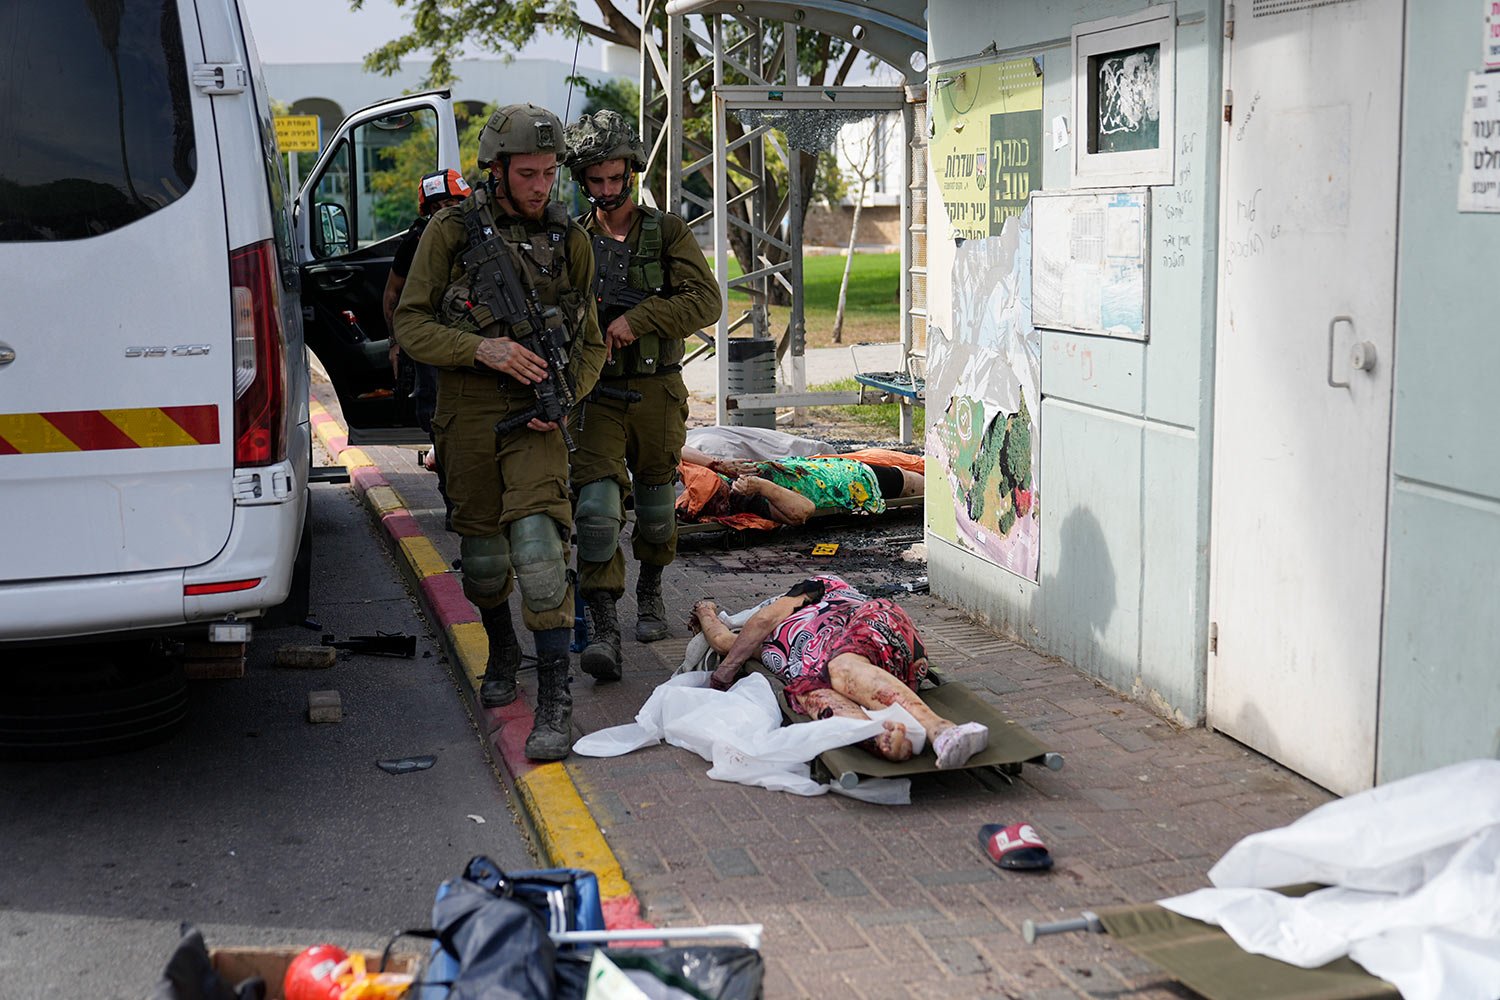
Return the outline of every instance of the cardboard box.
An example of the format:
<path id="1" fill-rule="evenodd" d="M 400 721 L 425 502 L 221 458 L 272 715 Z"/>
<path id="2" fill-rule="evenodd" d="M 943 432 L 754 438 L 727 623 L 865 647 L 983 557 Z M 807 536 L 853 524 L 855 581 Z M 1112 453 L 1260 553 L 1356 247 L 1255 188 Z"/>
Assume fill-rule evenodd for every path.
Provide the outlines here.
<path id="1" fill-rule="evenodd" d="M 231 986 L 253 976 L 260 976 L 267 983 L 267 1000 L 284 1000 L 282 986 L 287 969 L 294 958 L 303 951 L 303 947 L 274 947 L 258 948 L 221 947 L 209 949 L 213 969 Z M 416 976 L 420 974 L 422 960 L 419 956 L 408 953 L 393 953 L 385 971 Z M 377 952 L 363 951 L 367 970 L 374 973 L 379 967 L 381 955 Z"/>

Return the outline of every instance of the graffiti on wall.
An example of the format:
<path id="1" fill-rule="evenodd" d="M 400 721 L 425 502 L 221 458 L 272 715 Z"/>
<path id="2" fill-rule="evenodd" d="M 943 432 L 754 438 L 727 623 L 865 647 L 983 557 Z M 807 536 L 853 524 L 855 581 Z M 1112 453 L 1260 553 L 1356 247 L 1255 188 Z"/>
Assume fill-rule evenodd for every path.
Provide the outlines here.
<path id="1" fill-rule="evenodd" d="M 989 562 L 1033 582 L 1038 579 L 1041 499 L 1039 452 L 1040 337 L 1031 320 L 1031 194 L 1041 187 L 1043 118 L 1041 62 L 1026 58 L 973 67 L 937 78 L 929 102 L 933 115 L 929 185 L 940 193 L 941 217 L 933 218 L 928 248 L 927 510 L 928 530 Z"/>

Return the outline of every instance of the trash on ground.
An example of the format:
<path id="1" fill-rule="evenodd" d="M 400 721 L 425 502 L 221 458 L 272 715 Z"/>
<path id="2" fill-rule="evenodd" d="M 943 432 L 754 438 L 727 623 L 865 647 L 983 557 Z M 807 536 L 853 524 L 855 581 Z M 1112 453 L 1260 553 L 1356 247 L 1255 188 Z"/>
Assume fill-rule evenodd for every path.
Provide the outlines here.
<path id="1" fill-rule="evenodd" d="M 307 703 L 307 711 L 308 721 L 312 723 L 338 723 L 342 721 L 341 699 L 337 690 L 309 691 Z"/>
<path id="2" fill-rule="evenodd" d="M 324 634 L 321 645 L 361 654 L 411 658 L 415 657 L 416 639 L 414 635 L 399 633 L 378 633 L 374 635 L 356 635 L 342 640 L 336 639 L 333 634 Z"/>
<path id="3" fill-rule="evenodd" d="M 297 669 L 326 669 L 335 665 L 337 658 L 337 650 L 330 646 L 285 645 L 279 648 L 274 655 L 275 666 Z"/>
<path id="4" fill-rule="evenodd" d="M 431 755 L 420 755 L 400 758 L 380 760 L 376 762 L 377 766 L 390 774 L 403 774 L 430 768 L 435 764 L 436 757 Z"/>
<path id="5" fill-rule="evenodd" d="M 811 555 L 816 556 L 832 556 L 836 554 L 839 548 L 839 543 L 817 543 L 812 548 Z"/>
<path id="6" fill-rule="evenodd" d="M 347 953 L 336 945 L 324 944 L 308 949 L 293 947 L 207 947 L 201 932 L 185 923 L 182 937 L 176 946 L 152 995 L 153 1000 L 249 1000 L 256 997 L 282 997 L 291 1000 L 312 996 L 320 998 L 334 996 L 365 1000 L 389 1000 L 402 994 L 414 980 L 421 960 L 413 954 L 391 954 L 379 974 L 366 971 L 381 964 L 382 956 L 369 952 Z M 301 960 L 296 980 L 289 983 L 291 969 Z M 322 992 L 302 992 L 302 985 L 322 988 Z M 337 977 L 343 977 L 348 984 L 339 986 Z"/>
<path id="7" fill-rule="evenodd" d="M 1044 843 L 1029 823 L 985 824 L 979 830 L 979 847 L 991 861 L 1002 869 L 1025 871 L 1040 871 L 1052 868 L 1053 859 Z"/>

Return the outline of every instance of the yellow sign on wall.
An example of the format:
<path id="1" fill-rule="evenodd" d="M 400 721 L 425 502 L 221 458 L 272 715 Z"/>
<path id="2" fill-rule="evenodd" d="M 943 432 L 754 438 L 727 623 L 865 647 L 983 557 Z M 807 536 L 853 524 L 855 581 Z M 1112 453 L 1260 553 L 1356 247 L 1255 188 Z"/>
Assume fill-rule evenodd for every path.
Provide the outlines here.
<path id="1" fill-rule="evenodd" d="M 293 116 L 275 116 L 274 120 L 277 143 L 281 153 L 319 152 L 319 117 L 314 115 L 295 115 Z"/>
<path id="2" fill-rule="evenodd" d="M 945 74 L 932 81 L 928 107 L 935 123 L 929 153 L 942 201 L 956 236 L 966 239 L 980 239 L 1001 234 L 1006 220 L 1023 212 L 1030 192 L 1041 187 L 1043 82 L 1038 63 L 1032 57 L 979 65 Z"/>

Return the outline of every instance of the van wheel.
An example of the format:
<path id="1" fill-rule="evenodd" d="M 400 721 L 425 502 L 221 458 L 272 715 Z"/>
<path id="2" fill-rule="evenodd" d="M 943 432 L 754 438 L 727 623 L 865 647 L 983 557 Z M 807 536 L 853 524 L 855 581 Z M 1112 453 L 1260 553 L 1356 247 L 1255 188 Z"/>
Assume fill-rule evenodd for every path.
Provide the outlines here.
<path id="1" fill-rule="evenodd" d="M 128 751 L 159 743 L 177 732 L 189 713 L 187 685 L 180 665 L 149 642 L 64 648 L 44 647 L 29 652 L 45 672 L 27 676 L 13 669 L 0 674 L 0 759 L 29 761 L 78 759 Z"/>

